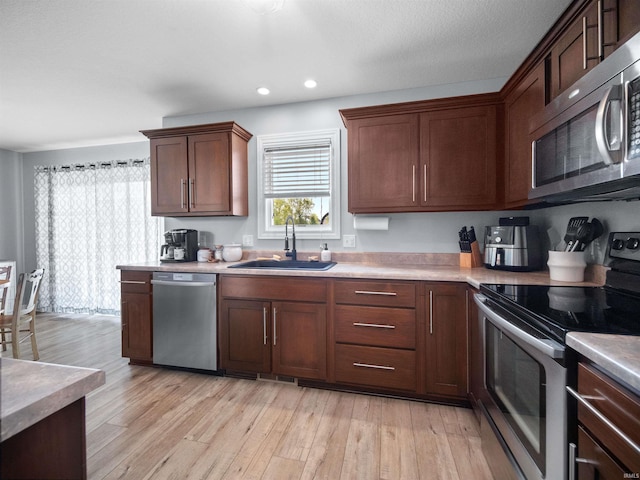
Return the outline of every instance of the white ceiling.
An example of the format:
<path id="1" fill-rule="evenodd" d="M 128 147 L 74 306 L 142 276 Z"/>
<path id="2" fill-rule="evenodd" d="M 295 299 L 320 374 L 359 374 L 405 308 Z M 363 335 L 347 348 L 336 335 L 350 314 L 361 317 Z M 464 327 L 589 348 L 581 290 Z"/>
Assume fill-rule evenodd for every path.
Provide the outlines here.
<path id="1" fill-rule="evenodd" d="M 0 148 L 22 152 L 144 140 L 137 130 L 162 127 L 162 117 L 286 103 L 510 76 L 569 4 L 570 0 L 286 0 L 281 12 L 259 16 L 242 0 L 0 0 Z M 258 86 L 270 87 L 272 94 L 264 98 L 255 93 Z M 311 77 L 319 83 L 315 90 L 306 89 L 302 82 Z"/>

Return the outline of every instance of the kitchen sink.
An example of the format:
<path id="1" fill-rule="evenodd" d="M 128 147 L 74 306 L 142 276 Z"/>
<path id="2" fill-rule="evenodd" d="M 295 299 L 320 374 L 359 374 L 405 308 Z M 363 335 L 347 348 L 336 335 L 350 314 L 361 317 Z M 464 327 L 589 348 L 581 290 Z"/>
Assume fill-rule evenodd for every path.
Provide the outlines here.
<path id="1" fill-rule="evenodd" d="M 321 271 L 330 269 L 337 263 L 335 262 L 305 261 L 295 260 L 297 261 L 289 260 L 282 261 L 274 260 L 254 260 L 228 266 L 228 268 L 238 268 L 261 269 L 272 269 L 305 270 L 312 270 Z"/>

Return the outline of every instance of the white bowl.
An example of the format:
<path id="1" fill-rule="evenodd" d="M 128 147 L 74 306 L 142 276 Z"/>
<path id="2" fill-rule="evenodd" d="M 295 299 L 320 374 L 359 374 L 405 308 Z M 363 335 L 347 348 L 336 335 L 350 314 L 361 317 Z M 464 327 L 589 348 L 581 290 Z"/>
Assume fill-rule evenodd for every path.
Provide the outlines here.
<path id="1" fill-rule="evenodd" d="M 223 260 L 228 262 L 237 261 L 241 260 L 243 255 L 242 248 L 242 244 L 226 244 L 228 245 L 223 245 L 223 249 L 222 254 Z"/>

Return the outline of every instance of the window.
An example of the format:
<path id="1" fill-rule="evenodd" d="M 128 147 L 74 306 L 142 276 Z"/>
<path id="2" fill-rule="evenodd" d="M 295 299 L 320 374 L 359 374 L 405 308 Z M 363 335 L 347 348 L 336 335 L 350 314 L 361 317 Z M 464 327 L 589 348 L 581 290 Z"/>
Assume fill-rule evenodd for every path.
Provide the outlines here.
<path id="1" fill-rule="evenodd" d="M 294 218 L 297 238 L 324 239 L 336 239 L 340 237 L 340 205 L 339 198 L 340 156 L 339 129 L 259 136 L 257 140 L 258 162 L 258 175 L 259 239 L 283 238 L 286 219 L 289 215 Z"/>

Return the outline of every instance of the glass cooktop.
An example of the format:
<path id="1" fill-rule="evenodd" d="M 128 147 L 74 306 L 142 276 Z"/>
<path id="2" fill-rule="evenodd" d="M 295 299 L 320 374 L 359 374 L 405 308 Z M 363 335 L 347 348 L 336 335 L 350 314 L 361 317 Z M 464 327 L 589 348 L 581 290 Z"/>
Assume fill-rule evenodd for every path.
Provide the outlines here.
<path id="1" fill-rule="evenodd" d="M 525 314 L 533 319 L 546 330 L 554 333 L 557 338 L 564 342 L 566 334 L 571 331 L 583 331 L 595 333 L 605 333 L 635 335 L 640 335 L 640 296 L 625 293 L 605 287 L 554 286 L 490 284 L 481 286 L 481 291 L 507 309 L 515 313 Z"/>

